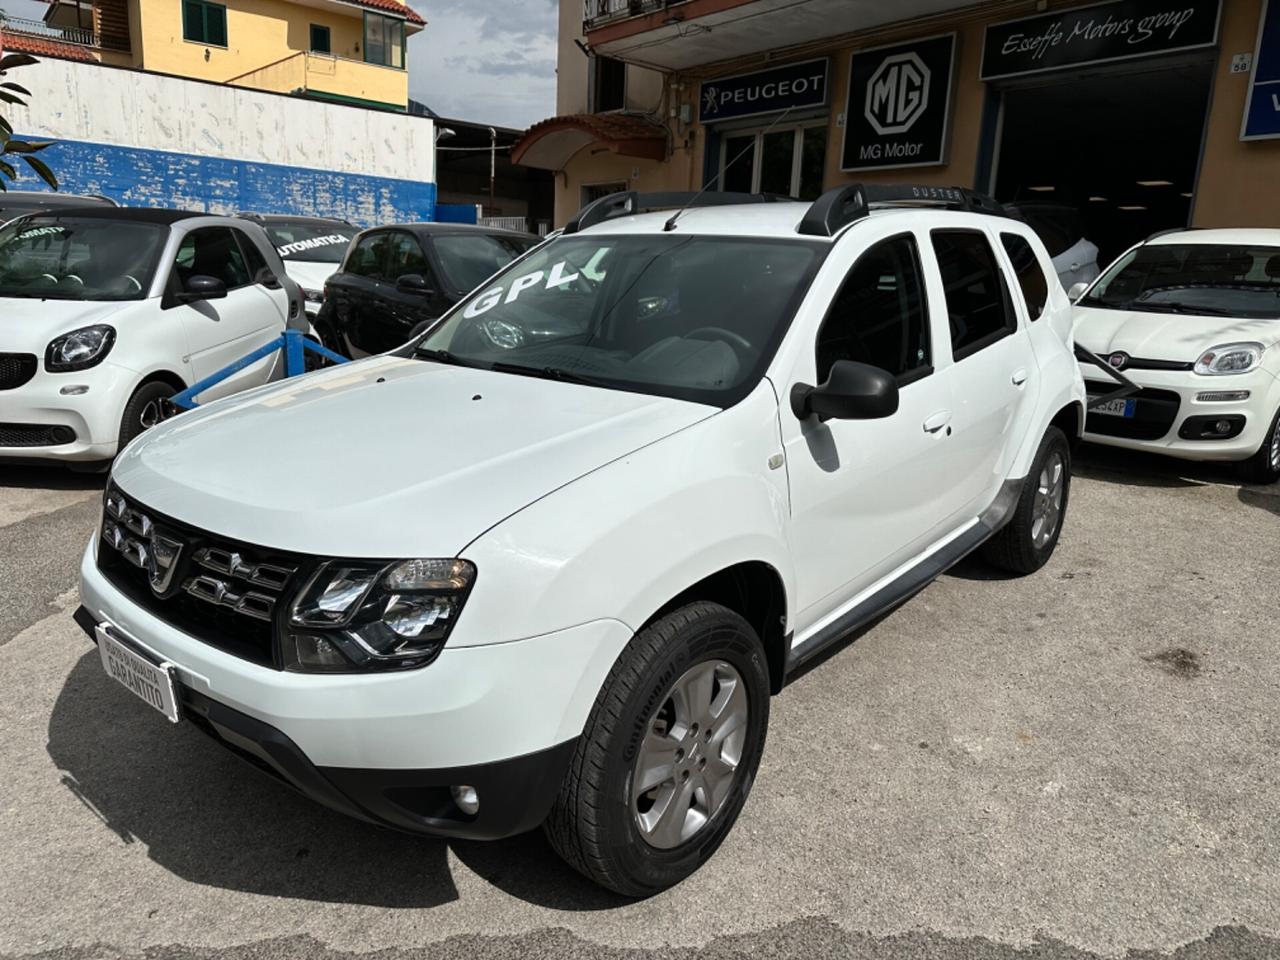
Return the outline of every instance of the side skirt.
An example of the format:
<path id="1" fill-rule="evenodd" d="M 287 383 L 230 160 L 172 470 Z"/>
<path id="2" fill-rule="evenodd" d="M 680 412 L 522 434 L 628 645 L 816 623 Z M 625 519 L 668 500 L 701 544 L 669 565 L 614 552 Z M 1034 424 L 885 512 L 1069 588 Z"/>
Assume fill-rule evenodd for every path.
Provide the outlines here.
<path id="1" fill-rule="evenodd" d="M 791 674 L 831 645 L 908 599 L 980 546 L 1003 527 L 1010 519 L 1022 492 L 1023 479 L 1005 481 L 992 504 L 968 528 L 870 594 L 855 597 L 847 609 L 788 651 L 786 673 Z"/>

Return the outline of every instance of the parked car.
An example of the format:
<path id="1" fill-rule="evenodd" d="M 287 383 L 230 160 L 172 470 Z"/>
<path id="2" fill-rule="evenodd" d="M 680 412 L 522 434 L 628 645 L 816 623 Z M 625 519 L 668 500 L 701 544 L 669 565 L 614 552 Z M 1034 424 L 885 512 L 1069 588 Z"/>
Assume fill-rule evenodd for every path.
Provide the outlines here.
<path id="1" fill-rule="evenodd" d="M 25 214 L 70 208 L 100 205 L 110 207 L 117 206 L 115 202 L 104 196 L 85 196 L 44 191 L 0 191 L 0 225 Z"/>
<path id="2" fill-rule="evenodd" d="M 554 848 L 585 875 L 616 891 L 641 897 L 681 881 L 707 859 L 730 830 L 749 794 L 765 742 L 770 699 L 791 672 L 911 595 L 975 548 L 1012 573 L 1032 573 L 1054 553 L 1069 500 L 1072 444 L 1083 424 L 1084 387 L 1071 350 L 1070 305 L 1034 232 L 965 190 L 849 186 L 815 201 L 725 204 L 732 196 L 706 194 L 682 212 L 643 212 L 645 197 L 615 194 L 585 208 L 560 236 L 485 282 L 425 335 L 397 350 L 187 414 L 141 437 L 115 465 L 101 526 L 82 557 L 80 624 L 97 640 L 106 670 L 173 722 L 187 721 L 321 803 L 359 818 L 420 833 L 486 839 L 512 835 L 544 823 Z M 558 340 L 494 337 L 485 324 L 540 330 L 552 316 L 575 334 Z"/>
<path id="3" fill-rule="evenodd" d="M 444 223 L 419 223 L 376 228 L 359 233 L 349 246 L 341 267 L 326 283 L 324 305 L 314 324 L 325 345 L 346 356 L 361 357 L 393 349 L 436 320 L 476 286 L 539 242 L 538 237 L 499 229 Z"/>
<path id="4" fill-rule="evenodd" d="M 244 220 L 175 211 L 89 206 L 23 216 L 0 228 L 0 420 L 0 460 L 37 458 L 90 466 L 111 458 L 136 435 L 160 420 L 162 401 L 279 336 L 288 323 L 304 323 L 301 294 L 260 227 Z M 268 358 L 248 366 L 201 396 L 209 400 L 267 382 L 278 374 L 277 360 Z"/>
<path id="5" fill-rule="evenodd" d="M 1236 461 L 1244 478 L 1261 484 L 1280 481 L 1280 253 L 1280 229 L 1186 230 L 1159 235 L 1126 251 L 1094 284 L 1077 286 L 1076 333 L 1078 341 L 1143 388 L 1134 396 L 1117 398 L 1089 411 L 1085 437 L 1098 443 L 1153 451 L 1187 459 Z M 1095 367 L 1084 367 L 1089 392 L 1097 396 L 1113 392 L 1116 385 Z"/>
<path id="6" fill-rule="evenodd" d="M 1044 243 L 1051 256 L 1054 270 L 1065 290 L 1080 282 L 1092 282 L 1099 274 L 1099 247 L 1087 238 L 1082 218 L 1076 208 L 1061 204 L 1041 204 L 1021 202 L 1010 206 L 1030 224 Z"/>
<path id="7" fill-rule="evenodd" d="M 264 228 L 283 261 L 286 272 L 302 288 L 307 316 L 312 319 L 319 311 L 324 299 L 325 282 L 337 269 L 356 230 L 349 222 L 339 219 L 246 213 L 239 215 L 258 223 Z"/>

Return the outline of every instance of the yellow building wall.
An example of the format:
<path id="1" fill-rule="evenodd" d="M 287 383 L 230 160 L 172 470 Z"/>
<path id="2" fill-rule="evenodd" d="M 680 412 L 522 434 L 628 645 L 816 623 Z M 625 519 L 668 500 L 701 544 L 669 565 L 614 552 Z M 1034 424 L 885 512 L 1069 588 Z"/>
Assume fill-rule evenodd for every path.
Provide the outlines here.
<path id="1" fill-rule="evenodd" d="M 180 0 L 137 0 L 139 23 L 136 43 L 143 69 L 216 82 L 229 83 L 288 93 L 300 87 L 405 107 L 409 96 L 407 71 L 362 62 L 363 19 L 278 0 L 234 0 L 227 4 L 227 44 L 225 48 L 184 40 L 182 29 L 182 5 Z M 308 56 L 311 23 L 330 27 L 332 57 Z"/>

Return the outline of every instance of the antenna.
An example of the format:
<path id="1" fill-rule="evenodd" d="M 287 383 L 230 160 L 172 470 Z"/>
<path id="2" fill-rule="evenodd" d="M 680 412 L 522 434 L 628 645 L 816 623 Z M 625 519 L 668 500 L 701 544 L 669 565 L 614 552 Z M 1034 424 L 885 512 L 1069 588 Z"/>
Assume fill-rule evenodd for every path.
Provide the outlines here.
<path id="1" fill-rule="evenodd" d="M 756 138 L 752 137 L 751 142 L 730 160 L 726 162 L 722 170 L 717 173 L 713 178 L 667 220 L 663 227 L 664 232 L 669 232 L 675 229 L 677 219 L 690 207 L 696 204 L 697 200 L 717 183 L 728 169 L 749 151 L 754 150 Z M 759 135 L 762 137 L 767 134 L 790 113 L 793 107 L 788 107 Z"/>

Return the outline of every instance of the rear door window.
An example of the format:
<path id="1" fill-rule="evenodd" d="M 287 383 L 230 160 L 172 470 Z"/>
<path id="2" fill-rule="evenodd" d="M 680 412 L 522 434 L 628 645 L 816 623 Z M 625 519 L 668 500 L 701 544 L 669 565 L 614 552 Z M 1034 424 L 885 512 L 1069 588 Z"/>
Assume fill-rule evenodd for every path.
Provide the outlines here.
<path id="1" fill-rule="evenodd" d="M 397 231 L 389 235 L 389 262 L 387 272 L 387 279 L 396 280 L 403 276 L 419 275 L 430 282 L 432 273 L 421 247 L 416 238 L 405 231 Z"/>
<path id="2" fill-rule="evenodd" d="M 348 256 L 343 272 L 375 280 L 385 279 L 385 269 L 390 235 L 386 233 L 375 233 L 360 238 L 353 246 Z"/>
<path id="3" fill-rule="evenodd" d="M 932 233 L 932 243 L 938 262 L 944 288 L 954 359 L 960 360 L 1012 333 L 1017 327 L 1011 301 L 993 251 L 985 234 L 976 230 L 939 230 Z"/>

